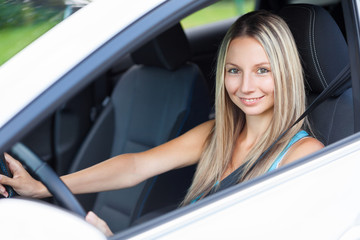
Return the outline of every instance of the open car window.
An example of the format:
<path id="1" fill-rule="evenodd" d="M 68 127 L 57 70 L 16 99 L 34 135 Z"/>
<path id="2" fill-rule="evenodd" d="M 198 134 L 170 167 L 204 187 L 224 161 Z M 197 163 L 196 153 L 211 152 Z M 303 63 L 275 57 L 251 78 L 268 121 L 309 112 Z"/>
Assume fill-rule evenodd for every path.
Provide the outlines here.
<path id="1" fill-rule="evenodd" d="M 52 1 L 18 1 L 13 0 L 9 1 L 0 1 L 0 36 L 1 34 L 0 43 L 0 66 L 9 59 L 54 26 L 63 20 L 65 11 L 67 5 L 62 0 Z"/>
<path id="2" fill-rule="evenodd" d="M 251 11 L 255 9 L 255 1 L 247 0 L 222 0 L 211 5 L 196 12 L 181 20 L 181 23 L 184 29 L 200 26 L 236 17 Z"/>

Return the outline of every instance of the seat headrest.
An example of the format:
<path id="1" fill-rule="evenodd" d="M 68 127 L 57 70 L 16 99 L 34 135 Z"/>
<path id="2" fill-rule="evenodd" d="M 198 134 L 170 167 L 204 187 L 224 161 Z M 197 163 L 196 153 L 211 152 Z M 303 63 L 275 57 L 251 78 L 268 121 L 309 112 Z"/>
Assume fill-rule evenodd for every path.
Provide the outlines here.
<path id="1" fill-rule="evenodd" d="M 139 49 L 132 53 L 132 57 L 135 63 L 149 66 L 153 66 L 165 68 L 169 70 L 175 70 L 191 58 L 191 52 L 189 44 L 185 34 L 180 24 L 176 24 L 176 25 L 167 30 L 143 46 Z"/>
<path id="2" fill-rule="evenodd" d="M 277 14 L 286 21 L 293 35 L 296 42 L 303 66 L 306 80 L 310 91 L 314 93 L 319 93 L 349 64 L 349 60 L 347 44 L 337 24 L 327 11 L 320 7 L 306 4 L 295 4 L 284 7 Z M 339 95 L 345 90 L 351 86 L 351 82 L 349 81 L 333 95 Z"/>

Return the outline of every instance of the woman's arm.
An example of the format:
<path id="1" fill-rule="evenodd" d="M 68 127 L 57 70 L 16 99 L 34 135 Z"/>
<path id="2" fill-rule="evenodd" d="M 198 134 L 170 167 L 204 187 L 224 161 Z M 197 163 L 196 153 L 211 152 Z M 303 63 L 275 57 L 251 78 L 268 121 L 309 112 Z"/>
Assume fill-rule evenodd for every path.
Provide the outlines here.
<path id="1" fill-rule="evenodd" d="M 207 121 L 175 139 L 145 152 L 119 155 L 93 166 L 77 172 L 60 177 L 74 194 L 97 192 L 111 190 L 133 186 L 148 178 L 173 169 L 188 166 L 197 163 L 201 155 L 207 137 L 214 123 L 213 121 Z M 21 195 L 39 198 L 50 196 L 45 186 L 31 177 L 17 160 L 6 154 L 6 160 L 13 175 L 13 179 L 0 174 L 0 193 L 7 197 L 7 193 L 3 185 L 11 185 L 17 193 Z"/>

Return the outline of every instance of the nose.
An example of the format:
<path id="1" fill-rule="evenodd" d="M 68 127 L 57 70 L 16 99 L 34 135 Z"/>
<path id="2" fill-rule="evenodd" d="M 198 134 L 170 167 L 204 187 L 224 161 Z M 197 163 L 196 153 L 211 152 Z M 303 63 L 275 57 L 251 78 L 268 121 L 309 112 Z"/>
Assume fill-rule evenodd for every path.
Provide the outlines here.
<path id="1" fill-rule="evenodd" d="M 240 89 L 242 93 L 249 93 L 254 91 L 254 82 L 252 78 L 251 73 L 246 73 L 244 72 L 241 78 L 241 80 Z"/>

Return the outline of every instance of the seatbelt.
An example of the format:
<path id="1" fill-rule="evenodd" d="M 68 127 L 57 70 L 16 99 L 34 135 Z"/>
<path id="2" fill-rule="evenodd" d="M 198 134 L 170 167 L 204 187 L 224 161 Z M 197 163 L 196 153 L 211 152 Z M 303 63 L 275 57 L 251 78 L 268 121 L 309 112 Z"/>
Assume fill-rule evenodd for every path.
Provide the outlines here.
<path id="1" fill-rule="evenodd" d="M 330 83 L 316 98 L 299 118 L 286 130 L 266 149 L 254 163 L 250 168 L 246 174 L 247 174 L 252 171 L 255 166 L 264 158 L 280 139 L 294 126 L 302 120 L 308 115 L 318 106 L 325 100 L 330 96 L 335 93 L 335 91 L 341 87 L 350 77 L 351 73 L 349 64 L 347 64 L 339 74 Z"/>

